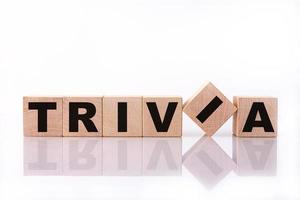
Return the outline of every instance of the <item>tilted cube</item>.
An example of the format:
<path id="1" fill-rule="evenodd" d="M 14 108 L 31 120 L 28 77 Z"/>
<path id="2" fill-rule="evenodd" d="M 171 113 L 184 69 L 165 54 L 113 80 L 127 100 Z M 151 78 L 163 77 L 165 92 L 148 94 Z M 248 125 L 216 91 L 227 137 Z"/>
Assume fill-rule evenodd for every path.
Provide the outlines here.
<path id="1" fill-rule="evenodd" d="M 194 95 L 184 103 L 183 108 L 183 112 L 185 113 L 209 136 L 213 135 L 236 111 L 236 107 L 210 82 L 207 82 L 197 91 L 195 95 Z"/>

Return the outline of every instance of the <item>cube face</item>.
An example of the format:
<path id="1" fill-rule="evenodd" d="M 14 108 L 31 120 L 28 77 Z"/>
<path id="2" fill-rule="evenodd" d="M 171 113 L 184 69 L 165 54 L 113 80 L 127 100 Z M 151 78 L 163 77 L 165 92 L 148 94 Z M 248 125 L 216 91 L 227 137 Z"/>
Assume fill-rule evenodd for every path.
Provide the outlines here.
<path id="1" fill-rule="evenodd" d="M 233 125 L 233 134 L 239 137 L 273 137 L 277 136 L 277 114 L 278 110 L 277 105 L 277 98 L 269 97 L 234 97 L 234 103 L 238 109 L 234 116 Z"/>
<path id="2" fill-rule="evenodd" d="M 236 107 L 215 87 L 212 83 L 208 82 L 208 83 L 204 84 L 198 92 L 188 100 L 185 103 L 183 107 L 183 112 L 185 112 L 199 127 L 203 129 L 206 134 L 210 136 L 214 134 L 236 111 Z"/>
<path id="3" fill-rule="evenodd" d="M 102 97 L 63 97 L 63 136 L 102 136 Z M 71 118 L 71 123 L 70 121 Z"/>
<path id="4" fill-rule="evenodd" d="M 172 97 L 143 97 L 143 136 L 164 137 L 170 137 L 175 136 L 177 137 L 182 135 L 182 97 L 170 96 Z"/>
<path id="5" fill-rule="evenodd" d="M 61 97 L 23 97 L 23 124 L 24 136 L 62 136 L 63 134 L 63 122 L 62 124 L 63 112 L 62 104 L 63 98 Z"/>
<path id="6" fill-rule="evenodd" d="M 240 176 L 275 176 L 277 169 L 277 138 L 243 138 L 233 137 L 232 139 L 233 148 L 232 146 L 233 152 L 233 158 L 237 165 L 237 167 L 235 170 L 236 174 Z"/>
<path id="7" fill-rule="evenodd" d="M 123 136 L 142 136 L 142 96 L 132 97 L 117 97 L 119 96 L 111 97 L 103 97 L 103 136 L 114 136 L 118 137 Z"/>

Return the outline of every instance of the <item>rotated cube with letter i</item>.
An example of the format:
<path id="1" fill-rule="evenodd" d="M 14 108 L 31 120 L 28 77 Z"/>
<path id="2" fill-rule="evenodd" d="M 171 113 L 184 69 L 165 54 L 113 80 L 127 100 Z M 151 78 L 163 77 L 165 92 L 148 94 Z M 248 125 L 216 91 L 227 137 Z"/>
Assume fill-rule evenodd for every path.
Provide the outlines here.
<path id="1" fill-rule="evenodd" d="M 202 128 L 206 135 L 211 136 L 235 113 L 237 109 L 211 82 L 207 82 L 197 91 L 195 95 L 194 95 L 184 103 L 183 107 L 183 111 L 201 128 Z"/>

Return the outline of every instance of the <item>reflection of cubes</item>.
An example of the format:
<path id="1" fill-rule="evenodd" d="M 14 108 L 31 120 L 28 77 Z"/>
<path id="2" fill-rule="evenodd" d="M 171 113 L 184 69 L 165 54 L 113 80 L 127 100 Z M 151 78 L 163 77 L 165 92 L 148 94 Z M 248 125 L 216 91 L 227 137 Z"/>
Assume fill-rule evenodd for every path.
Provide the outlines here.
<path id="1" fill-rule="evenodd" d="M 215 87 L 212 83 L 208 82 L 201 87 L 192 97 L 185 102 L 183 106 L 183 110 L 197 125 L 203 129 L 206 134 L 210 136 L 214 134 L 234 113 L 236 111 L 236 107 Z"/>
<path id="2" fill-rule="evenodd" d="M 141 175 L 142 167 L 142 138 L 129 138 L 121 137 L 115 138 L 107 137 L 103 139 L 103 175 L 114 176 L 136 176 Z"/>
<path id="3" fill-rule="evenodd" d="M 143 138 L 143 174 L 152 176 L 163 175 L 181 175 L 182 151 L 182 147 L 181 138 Z"/>
<path id="4" fill-rule="evenodd" d="M 183 160 L 183 164 L 190 172 L 194 176 L 208 188 L 212 188 L 226 176 L 229 172 L 235 168 L 235 163 L 231 159 L 220 147 L 213 139 L 204 136 L 184 155 Z"/>
<path id="5" fill-rule="evenodd" d="M 73 138 L 65 137 L 63 141 L 63 153 L 64 175 L 87 176 L 94 176 L 102 174 L 102 139 L 98 137 L 86 137 L 78 138 L 80 137 Z"/>
<path id="6" fill-rule="evenodd" d="M 63 156 L 62 149 L 62 138 L 35 137 L 24 138 L 24 153 L 23 157 L 24 167 L 24 175 L 62 175 L 62 160 Z"/>
<path id="7" fill-rule="evenodd" d="M 237 165 L 236 172 L 238 175 L 245 176 L 249 175 L 249 176 L 253 175 L 272 176 L 276 175 L 277 165 L 277 142 L 276 138 L 239 138 L 233 137 L 233 158 Z"/>

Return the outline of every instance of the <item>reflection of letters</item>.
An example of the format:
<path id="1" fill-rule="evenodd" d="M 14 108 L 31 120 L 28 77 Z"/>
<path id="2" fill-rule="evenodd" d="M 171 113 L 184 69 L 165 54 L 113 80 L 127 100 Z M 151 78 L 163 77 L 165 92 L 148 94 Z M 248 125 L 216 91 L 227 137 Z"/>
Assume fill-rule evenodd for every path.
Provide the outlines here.
<path id="1" fill-rule="evenodd" d="M 270 154 L 271 149 L 273 144 L 273 141 L 265 141 L 263 145 L 256 145 L 252 144 L 248 141 L 245 141 L 244 143 L 245 149 L 248 155 L 250 161 L 253 167 L 253 169 L 264 169 L 266 165 L 266 163 Z"/>
<path id="2" fill-rule="evenodd" d="M 70 161 L 69 159 L 70 165 L 70 169 L 90 169 L 94 167 L 96 163 L 96 159 L 94 155 L 92 153 L 96 147 L 97 145 L 97 141 L 95 140 L 88 140 L 80 151 L 79 145 L 79 141 L 70 141 L 69 144 L 69 151 L 73 153 L 70 154 Z"/>
<path id="3" fill-rule="evenodd" d="M 64 160 L 63 158 L 64 175 L 80 176 L 85 175 L 102 175 L 102 138 L 93 137 L 79 138 L 75 138 L 69 137 L 63 139 L 63 154 Z"/>
<path id="4" fill-rule="evenodd" d="M 156 169 L 158 164 L 159 160 L 163 157 L 167 164 L 169 168 L 173 170 L 177 168 L 174 159 L 173 155 L 172 155 L 170 147 L 167 141 L 157 141 L 155 145 L 154 150 L 152 154 L 148 166 L 147 164 L 147 169 Z"/>
<path id="5" fill-rule="evenodd" d="M 58 138 L 24 138 L 24 175 L 53 175 L 92 176 L 105 175 L 114 176 L 161 175 L 181 175 L 181 163 L 182 159 L 181 142 L 181 138 L 102 138 L 96 138 L 92 137 L 86 138 L 76 138 L 72 137 Z"/>
<path id="6" fill-rule="evenodd" d="M 119 141 L 118 142 L 118 169 L 122 170 L 126 170 L 127 168 L 127 159 L 128 161 L 127 154 L 127 142 L 125 140 L 121 140 Z"/>
<path id="7" fill-rule="evenodd" d="M 152 176 L 168 176 L 181 175 L 182 159 L 182 153 L 181 138 L 102 138 L 49 138 L 45 137 L 43 138 L 24 138 L 24 175 L 84 175 L 93 176 L 97 175 L 120 176 L 135 176 L 139 175 Z M 233 161 L 224 151 L 212 138 L 204 136 L 191 148 L 185 154 L 183 158 L 183 164 L 191 174 L 208 188 L 212 188 L 228 175 L 234 168 L 237 175 L 267 175 L 272 176 L 276 175 L 277 159 L 277 138 L 241 138 L 233 137 Z"/>
<path id="8" fill-rule="evenodd" d="M 192 175 L 202 183 L 203 183 L 206 188 L 211 189 L 216 185 L 223 179 L 235 168 L 235 164 L 232 160 L 223 150 L 213 139 L 209 137 L 204 136 L 183 156 L 183 164 Z"/>
<path id="9" fill-rule="evenodd" d="M 37 162 L 32 163 L 28 163 L 28 168 L 31 170 L 55 170 L 57 167 L 57 163 L 53 162 L 49 162 L 48 160 L 47 151 L 48 151 L 47 146 L 47 142 L 45 141 L 38 141 L 38 145 L 37 149 L 38 151 L 37 158 Z"/>
<path id="10" fill-rule="evenodd" d="M 208 168 L 216 175 L 218 175 L 222 172 L 222 168 L 208 155 L 205 151 L 199 151 L 196 155 L 198 156 L 196 157 L 202 161 L 200 162 L 203 162 L 207 167 Z"/>
<path id="11" fill-rule="evenodd" d="M 180 175 L 181 173 L 182 159 L 181 138 L 143 138 L 143 175 L 155 176 L 162 175 L 160 176 L 171 175 Z"/>
<path id="12" fill-rule="evenodd" d="M 62 163 L 62 159 L 63 155 L 62 150 L 62 144 L 63 138 L 57 138 L 53 137 L 49 138 L 44 138 L 38 137 L 40 138 L 24 138 L 24 152 L 23 156 L 24 162 L 24 175 L 61 175 L 63 170 Z"/>
<path id="13" fill-rule="evenodd" d="M 142 138 L 134 138 L 116 137 L 111 138 L 103 138 L 103 175 L 114 176 L 134 176 L 141 175 L 142 171 Z"/>
<path id="14" fill-rule="evenodd" d="M 268 176 L 266 175 L 272 176 L 276 174 L 277 156 L 277 142 L 276 138 L 239 138 L 233 137 L 233 158 L 237 165 L 236 173 L 239 175 L 257 175 Z"/>

